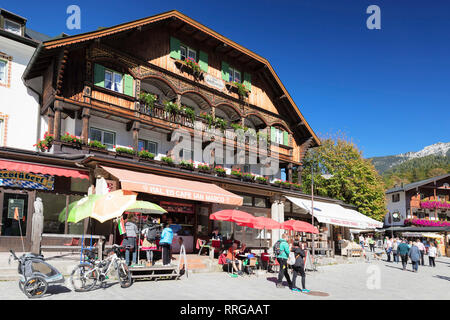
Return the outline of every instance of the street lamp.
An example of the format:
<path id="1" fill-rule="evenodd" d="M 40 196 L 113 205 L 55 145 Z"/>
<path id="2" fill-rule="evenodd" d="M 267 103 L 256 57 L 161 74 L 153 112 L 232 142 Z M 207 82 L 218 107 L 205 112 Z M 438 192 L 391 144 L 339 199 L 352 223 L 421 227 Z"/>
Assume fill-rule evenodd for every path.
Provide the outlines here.
<path id="1" fill-rule="evenodd" d="M 314 172 L 313 170 L 314 168 L 312 164 L 311 169 L 311 180 L 312 178 L 311 187 L 311 208 L 312 224 L 314 227 Z M 315 247 L 314 234 L 312 234 L 312 251 L 313 261 L 315 261 Z M 330 174 L 323 174 L 322 177 L 327 180 L 332 178 L 334 176 Z"/>

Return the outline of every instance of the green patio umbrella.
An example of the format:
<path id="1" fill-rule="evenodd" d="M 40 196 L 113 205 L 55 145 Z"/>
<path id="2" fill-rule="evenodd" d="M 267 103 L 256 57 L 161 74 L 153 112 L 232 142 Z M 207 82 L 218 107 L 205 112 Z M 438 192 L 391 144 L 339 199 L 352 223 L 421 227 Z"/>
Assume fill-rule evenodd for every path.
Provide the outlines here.
<path id="1" fill-rule="evenodd" d="M 125 211 L 134 212 L 136 212 L 148 214 L 162 214 L 167 212 L 167 211 L 158 205 L 151 202 L 138 200 L 137 201 L 128 207 Z"/>
<path id="2" fill-rule="evenodd" d="M 91 215 L 93 206 L 96 200 L 103 196 L 101 195 L 92 194 L 69 204 L 68 209 L 69 209 L 67 222 L 72 223 L 76 223 L 90 216 Z M 65 222 L 66 208 L 64 208 L 59 215 L 58 220 L 61 222 Z"/>

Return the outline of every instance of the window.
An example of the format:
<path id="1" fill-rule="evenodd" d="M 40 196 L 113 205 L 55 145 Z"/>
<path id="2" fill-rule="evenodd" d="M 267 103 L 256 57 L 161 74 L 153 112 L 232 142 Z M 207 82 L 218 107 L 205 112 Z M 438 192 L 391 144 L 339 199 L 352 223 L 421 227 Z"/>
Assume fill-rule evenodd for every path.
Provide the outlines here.
<path id="1" fill-rule="evenodd" d="M 115 133 L 113 132 L 100 129 L 91 127 L 89 136 L 90 140 L 95 140 L 99 141 L 103 144 L 105 144 L 109 150 L 113 149 L 115 145 Z"/>
<path id="2" fill-rule="evenodd" d="M 193 150 L 187 149 L 182 149 L 179 154 L 180 158 L 181 159 L 185 161 L 192 160 L 194 159 L 194 154 Z"/>
<path id="3" fill-rule="evenodd" d="M 20 24 L 7 19 L 5 19 L 4 26 L 5 31 L 6 31 L 20 35 L 21 35 L 21 26 Z"/>
<path id="4" fill-rule="evenodd" d="M 229 70 L 230 78 L 230 82 L 236 82 L 240 83 L 241 81 L 241 73 L 237 70 L 234 68 L 230 67 Z"/>
<path id="5" fill-rule="evenodd" d="M 181 45 L 180 48 L 180 52 L 181 60 L 186 60 L 186 58 L 190 58 L 194 60 L 195 61 L 197 61 L 196 56 L 196 50 L 193 49 L 187 46 L 183 45 Z"/>
<path id="6" fill-rule="evenodd" d="M 398 194 L 393 194 L 392 197 L 392 202 L 399 202 L 400 200 L 400 194 L 396 193 Z"/>
<path id="7" fill-rule="evenodd" d="M 105 88 L 121 93 L 123 93 L 123 75 L 120 73 L 115 72 L 111 70 L 105 69 L 105 73 L 104 82 Z"/>
<path id="8" fill-rule="evenodd" d="M 7 63 L 9 63 L 5 60 L 0 59 L 0 83 L 3 84 L 7 84 L 7 77 L 8 73 L 7 72 Z"/>
<path id="9" fill-rule="evenodd" d="M 284 140 L 283 139 L 283 131 L 277 128 L 275 130 L 275 142 L 279 144 L 283 144 Z"/>
<path id="10" fill-rule="evenodd" d="M 141 139 L 139 139 L 138 146 L 138 150 L 145 150 L 152 153 L 156 155 L 158 150 L 158 144 L 155 142 L 147 140 Z"/>

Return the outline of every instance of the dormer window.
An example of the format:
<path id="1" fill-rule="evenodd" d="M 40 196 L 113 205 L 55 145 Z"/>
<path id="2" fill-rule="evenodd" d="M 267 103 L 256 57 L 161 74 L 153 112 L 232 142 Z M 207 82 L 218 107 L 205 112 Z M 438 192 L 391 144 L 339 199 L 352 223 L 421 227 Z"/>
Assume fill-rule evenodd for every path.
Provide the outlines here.
<path id="1" fill-rule="evenodd" d="M 195 61 L 197 61 L 196 56 L 196 51 L 193 49 L 189 47 L 184 45 L 180 45 L 180 52 L 181 60 L 186 60 L 186 58 L 190 58 L 194 60 Z"/>
<path id="2" fill-rule="evenodd" d="M 241 73 L 236 69 L 232 67 L 230 67 L 229 70 L 230 78 L 230 82 L 234 82 L 241 83 Z"/>
<path id="3" fill-rule="evenodd" d="M 5 19 L 4 22 L 4 30 L 18 35 L 21 35 L 21 24 L 18 23 L 11 20 Z"/>

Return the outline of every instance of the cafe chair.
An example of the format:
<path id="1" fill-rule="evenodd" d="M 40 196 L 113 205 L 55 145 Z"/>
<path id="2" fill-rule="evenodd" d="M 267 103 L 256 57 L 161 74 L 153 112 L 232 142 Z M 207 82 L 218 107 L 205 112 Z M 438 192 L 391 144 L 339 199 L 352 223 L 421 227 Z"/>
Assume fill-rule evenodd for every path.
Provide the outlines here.
<path id="1" fill-rule="evenodd" d="M 200 256 L 203 249 L 203 248 L 207 248 L 210 249 L 211 247 L 211 245 L 206 244 L 208 243 L 207 240 L 203 240 L 199 239 L 197 240 L 200 245 L 200 248 L 198 254 Z"/>

